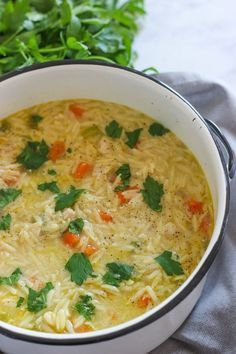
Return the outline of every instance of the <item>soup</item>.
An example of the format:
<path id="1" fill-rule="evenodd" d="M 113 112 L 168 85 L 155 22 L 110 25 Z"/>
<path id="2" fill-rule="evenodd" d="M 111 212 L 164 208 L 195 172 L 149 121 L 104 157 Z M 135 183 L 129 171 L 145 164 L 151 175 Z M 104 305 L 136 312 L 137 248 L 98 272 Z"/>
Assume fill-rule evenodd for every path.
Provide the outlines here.
<path id="1" fill-rule="evenodd" d="M 0 128 L 0 320 L 28 329 L 47 332 L 66 333 L 79 333 L 97 330 L 119 324 L 141 315 L 166 299 L 186 280 L 199 262 L 208 244 L 213 228 L 213 206 L 206 178 L 192 153 L 171 131 L 142 113 L 118 104 L 91 100 L 72 100 L 45 103 L 16 113 L 2 121 Z"/>

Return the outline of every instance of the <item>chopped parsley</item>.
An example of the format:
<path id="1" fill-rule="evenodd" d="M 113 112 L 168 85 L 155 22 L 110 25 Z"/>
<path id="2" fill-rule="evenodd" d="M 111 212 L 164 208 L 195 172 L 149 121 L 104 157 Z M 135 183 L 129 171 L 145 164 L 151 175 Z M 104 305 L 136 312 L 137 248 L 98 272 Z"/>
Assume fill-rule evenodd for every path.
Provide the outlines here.
<path id="1" fill-rule="evenodd" d="M 80 234 L 82 231 L 84 226 L 84 222 L 82 218 L 78 218 L 70 222 L 68 227 L 68 231 L 75 234 Z"/>
<path id="2" fill-rule="evenodd" d="M 181 265 L 178 261 L 173 259 L 173 256 L 171 251 L 164 251 L 163 253 L 155 258 L 154 258 L 157 263 L 162 267 L 166 274 L 170 276 L 175 275 L 180 275 L 185 274 Z"/>
<path id="3" fill-rule="evenodd" d="M 73 186 L 71 186 L 68 192 L 58 194 L 55 199 L 56 201 L 55 207 L 55 211 L 59 211 L 69 207 L 73 206 L 74 204 L 83 192 L 85 192 L 85 189 L 77 189 Z"/>
<path id="4" fill-rule="evenodd" d="M 129 164 L 122 164 L 115 173 L 118 177 L 119 176 L 122 182 L 122 184 L 117 186 L 115 189 L 115 191 L 120 191 L 124 190 L 129 186 L 131 175 L 130 167 Z"/>
<path id="5" fill-rule="evenodd" d="M 144 202 L 153 210 L 156 211 L 162 211 L 161 199 L 164 194 L 163 184 L 160 183 L 155 180 L 150 176 L 147 176 L 143 184 L 144 189 L 141 190 L 143 197 Z"/>
<path id="6" fill-rule="evenodd" d="M 48 169 L 48 174 L 52 176 L 53 176 L 57 175 L 57 172 L 53 169 Z"/>
<path id="7" fill-rule="evenodd" d="M 124 263 L 119 263 L 114 262 L 110 263 L 106 263 L 106 267 L 108 270 L 103 276 L 103 282 L 110 285 L 117 287 L 119 287 L 120 283 L 124 280 L 128 280 L 131 278 L 134 267 Z"/>
<path id="8" fill-rule="evenodd" d="M 78 285 L 82 285 L 85 280 L 90 276 L 93 276 L 93 269 L 90 261 L 87 256 L 86 256 L 82 253 L 74 253 L 68 261 L 65 266 L 65 269 L 69 271 L 71 275 L 71 281 L 75 282 Z"/>
<path id="9" fill-rule="evenodd" d="M 0 208 L 2 208 L 4 207 L 15 200 L 22 192 L 20 189 L 8 188 L 4 188 L 6 189 L 0 189 Z"/>
<path id="10" fill-rule="evenodd" d="M 71 154 L 72 153 L 72 149 L 70 147 L 67 149 L 67 153 Z"/>
<path id="11" fill-rule="evenodd" d="M 0 285 L 7 285 L 11 286 L 17 283 L 20 278 L 20 277 L 22 273 L 20 269 L 21 268 L 14 269 L 16 270 L 8 277 L 0 277 Z"/>
<path id="12" fill-rule="evenodd" d="M 11 125 L 9 121 L 5 119 L 3 120 L 1 120 L 0 130 L 1 132 L 5 132 L 11 129 Z"/>
<path id="13" fill-rule="evenodd" d="M 21 306 L 23 303 L 25 299 L 23 297 L 19 297 L 19 298 L 16 305 L 17 308 L 21 307 Z"/>
<path id="14" fill-rule="evenodd" d="M 88 321 L 92 319 L 92 317 L 95 313 L 95 307 L 93 303 L 90 301 L 92 301 L 92 297 L 88 295 L 84 295 L 86 296 L 80 296 L 80 301 L 76 303 L 75 307 L 78 312 Z"/>
<path id="15" fill-rule="evenodd" d="M 31 288 L 29 288 L 29 292 L 27 302 L 27 309 L 31 312 L 37 313 L 47 307 L 47 296 L 50 291 L 51 290 L 55 287 L 53 285 L 51 282 L 47 282 L 45 286 L 45 287 L 38 291 L 36 291 Z"/>
<path id="16" fill-rule="evenodd" d="M 150 135 L 155 136 L 162 136 L 170 131 L 168 130 L 170 129 L 165 128 L 162 124 L 156 122 L 152 124 L 151 124 L 148 130 L 150 134 Z"/>
<path id="17" fill-rule="evenodd" d="M 49 190 L 50 191 L 54 193 L 60 193 L 60 190 L 58 186 L 57 185 L 56 181 L 51 181 L 53 182 L 43 183 L 38 185 L 38 190 L 43 191 Z"/>
<path id="18" fill-rule="evenodd" d="M 21 153 L 17 156 L 17 162 L 22 164 L 23 165 L 28 169 L 33 169 L 31 170 L 37 169 L 42 165 L 48 160 L 48 156 L 49 148 L 45 141 L 43 139 L 41 142 L 35 141 L 28 141 L 25 147 Z"/>
<path id="19" fill-rule="evenodd" d="M 126 132 L 126 135 L 128 139 L 126 142 L 126 146 L 127 145 L 132 149 L 134 148 L 137 143 L 142 130 L 143 130 L 142 128 L 138 128 L 131 132 Z"/>
<path id="20" fill-rule="evenodd" d="M 1 217 L 0 220 L 0 230 L 1 230 L 5 231 L 10 229 L 10 225 L 11 225 L 12 218 L 10 214 L 8 214 L 6 215 Z"/>
<path id="21" fill-rule="evenodd" d="M 41 116 L 37 114 L 34 114 L 30 116 L 29 121 L 29 125 L 32 129 L 36 129 L 38 128 L 38 124 L 43 120 L 43 116 L 42 118 Z"/>
<path id="22" fill-rule="evenodd" d="M 120 138 L 120 137 L 122 133 L 122 129 L 124 129 L 117 123 L 118 122 L 114 120 L 110 122 L 105 128 L 106 133 L 109 137 L 116 138 Z"/>

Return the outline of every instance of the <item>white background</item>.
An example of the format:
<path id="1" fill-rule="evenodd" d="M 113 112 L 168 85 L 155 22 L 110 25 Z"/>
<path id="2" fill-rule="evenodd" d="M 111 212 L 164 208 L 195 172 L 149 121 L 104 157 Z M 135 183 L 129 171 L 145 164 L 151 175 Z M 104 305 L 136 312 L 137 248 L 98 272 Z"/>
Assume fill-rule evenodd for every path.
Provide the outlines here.
<path id="1" fill-rule="evenodd" d="M 187 71 L 199 73 L 204 76 L 211 79 L 223 81 L 236 92 L 236 0 L 146 0 L 146 6 L 147 14 L 143 21 L 142 28 L 138 37 L 135 46 L 139 56 L 137 61 L 135 67 L 139 69 L 143 69 L 150 66 L 155 66 L 160 72 L 169 71 Z"/>

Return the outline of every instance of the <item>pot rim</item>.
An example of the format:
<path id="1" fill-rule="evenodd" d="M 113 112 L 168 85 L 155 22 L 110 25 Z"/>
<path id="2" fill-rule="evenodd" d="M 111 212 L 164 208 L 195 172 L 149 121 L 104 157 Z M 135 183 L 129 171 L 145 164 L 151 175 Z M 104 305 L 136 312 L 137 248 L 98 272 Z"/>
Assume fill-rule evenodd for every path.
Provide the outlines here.
<path id="1" fill-rule="evenodd" d="M 0 323 L 0 333 L 8 337 L 32 343 L 35 343 L 51 345 L 81 345 L 107 341 L 125 335 L 129 334 L 146 326 L 161 318 L 169 312 L 181 302 L 194 290 L 204 277 L 208 271 L 216 256 L 222 243 L 224 237 L 224 233 L 227 222 L 229 211 L 230 194 L 229 177 L 227 171 L 226 163 L 221 149 L 208 126 L 203 118 L 193 106 L 183 97 L 173 89 L 161 81 L 144 73 L 134 69 L 125 67 L 115 64 L 92 60 L 78 60 L 68 59 L 66 60 L 58 60 L 39 64 L 35 64 L 24 68 L 19 69 L 7 74 L 2 75 L 0 78 L 0 83 L 13 77 L 33 71 L 57 66 L 76 65 L 89 65 L 110 67 L 116 69 L 127 71 L 147 79 L 161 86 L 179 98 L 183 104 L 187 105 L 200 119 L 209 132 L 212 138 L 212 143 L 216 146 L 220 159 L 224 174 L 226 191 L 225 210 L 219 235 L 208 256 L 191 281 L 171 300 L 165 305 L 154 313 L 139 321 L 124 328 L 119 329 L 112 332 L 89 337 L 69 338 L 54 338 L 37 336 L 36 332 L 29 331 L 29 334 L 23 334 L 16 331 L 21 328 L 13 325 L 13 329 L 9 329 Z"/>

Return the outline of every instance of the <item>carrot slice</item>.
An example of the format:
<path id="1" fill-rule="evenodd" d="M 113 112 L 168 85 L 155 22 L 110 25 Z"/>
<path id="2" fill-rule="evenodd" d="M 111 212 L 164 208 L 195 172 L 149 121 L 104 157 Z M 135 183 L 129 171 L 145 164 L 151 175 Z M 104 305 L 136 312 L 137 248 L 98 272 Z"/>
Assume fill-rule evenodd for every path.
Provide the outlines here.
<path id="1" fill-rule="evenodd" d="M 152 301 L 151 297 L 148 295 L 146 294 L 142 296 L 138 299 L 137 303 L 138 305 L 138 307 L 142 308 L 146 308 Z"/>
<path id="2" fill-rule="evenodd" d="M 99 211 L 99 214 L 102 220 L 106 222 L 109 222 L 113 220 L 112 214 L 111 216 L 109 213 L 103 211 Z"/>
<path id="3" fill-rule="evenodd" d="M 65 232 L 62 237 L 63 238 L 63 242 L 67 245 L 71 247 L 75 247 L 79 242 L 80 240 L 80 236 L 77 234 L 76 234 L 69 232 Z"/>
<path id="4" fill-rule="evenodd" d="M 140 190 L 140 187 L 138 186 L 130 186 L 128 187 L 123 191 L 117 191 L 116 194 L 119 199 L 120 203 L 120 204 L 124 204 L 128 203 L 131 199 L 132 198 L 128 198 L 122 193 L 125 191 L 132 190 Z"/>
<path id="5" fill-rule="evenodd" d="M 60 158 L 65 154 L 65 146 L 64 142 L 60 141 L 55 141 L 51 146 L 50 150 L 49 151 L 49 159 L 52 159 L 50 160 L 55 161 Z"/>
<path id="6" fill-rule="evenodd" d="M 87 256 L 88 256 L 88 257 L 92 255 L 96 252 L 98 251 L 98 247 L 96 245 L 92 244 L 88 244 L 83 253 Z"/>
<path id="7" fill-rule="evenodd" d="M 93 331 L 92 327 L 86 324 L 83 324 L 81 325 L 74 330 L 79 333 L 83 333 L 91 331 Z"/>
<path id="8" fill-rule="evenodd" d="M 83 162 L 79 163 L 74 173 L 74 177 L 77 178 L 82 178 L 92 170 L 92 165 L 91 165 L 86 162 Z"/>
<path id="9" fill-rule="evenodd" d="M 190 213 L 195 214 L 202 213 L 203 211 L 203 203 L 193 199 L 188 199 L 190 200 L 187 200 L 186 204 L 188 209 Z"/>
<path id="10" fill-rule="evenodd" d="M 85 111 L 85 109 L 84 109 L 80 106 L 77 104 L 70 104 L 69 107 L 69 109 L 76 117 L 78 119 L 82 117 Z"/>

